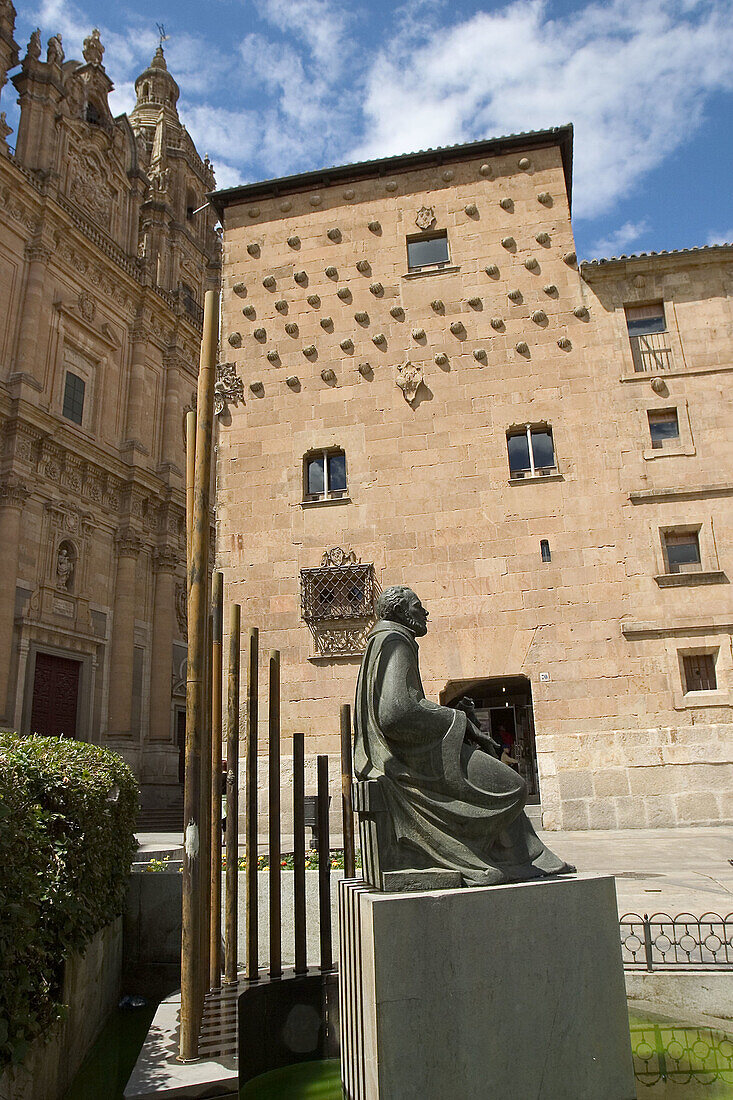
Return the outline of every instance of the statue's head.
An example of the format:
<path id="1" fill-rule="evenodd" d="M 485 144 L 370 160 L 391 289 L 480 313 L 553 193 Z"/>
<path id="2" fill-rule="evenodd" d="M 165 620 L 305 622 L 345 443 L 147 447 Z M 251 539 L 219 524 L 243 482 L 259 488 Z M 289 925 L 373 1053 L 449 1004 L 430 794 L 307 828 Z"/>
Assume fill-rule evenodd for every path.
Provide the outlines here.
<path id="1" fill-rule="evenodd" d="M 377 599 L 376 609 L 378 618 L 396 622 L 406 627 L 416 636 L 421 637 L 427 633 L 427 624 L 428 614 L 415 592 L 405 585 L 395 585 L 384 590 Z"/>

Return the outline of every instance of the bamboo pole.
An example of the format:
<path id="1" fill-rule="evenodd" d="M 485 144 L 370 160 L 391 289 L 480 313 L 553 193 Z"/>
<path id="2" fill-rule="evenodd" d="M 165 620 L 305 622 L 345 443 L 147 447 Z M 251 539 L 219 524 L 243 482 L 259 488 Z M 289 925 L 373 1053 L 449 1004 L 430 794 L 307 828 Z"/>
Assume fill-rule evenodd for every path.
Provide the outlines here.
<path id="1" fill-rule="evenodd" d="M 257 628 L 250 628 L 248 636 L 248 656 L 246 758 L 246 823 L 245 827 L 246 875 L 245 912 L 247 949 L 246 978 L 250 981 L 257 981 L 259 977 L 258 897 L 258 787 L 257 783 L 258 763 L 258 670 L 259 632 Z"/>
<path id="2" fill-rule="evenodd" d="M 355 861 L 354 818 L 352 800 L 352 752 L 351 729 L 351 710 L 349 704 L 343 704 L 340 711 L 342 808 L 344 860 L 344 878 L 349 879 L 355 878 Z"/>
<path id="3" fill-rule="evenodd" d="M 192 544 L 195 457 L 196 435 L 196 413 L 191 410 L 186 414 L 186 530 L 187 570 L 187 597 L 190 590 L 190 564 Z"/>
<path id="4" fill-rule="evenodd" d="M 240 606 L 234 603 L 230 608 L 228 677 L 227 686 L 227 748 L 226 809 L 226 883 L 225 906 L 225 966 L 224 983 L 229 984 L 237 983 L 238 972 L 238 840 L 239 737 L 240 647 Z"/>
<path id="5" fill-rule="evenodd" d="M 320 969 L 325 972 L 333 969 L 330 884 L 331 872 L 329 818 L 329 805 L 328 756 L 319 754 L 317 761 L 318 802 L 317 807 L 318 833 L 318 874 L 319 896 L 320 952 Z"/>
<path id="6" fill-rule="evenodd" d="M 210 855 L 211 874 L 210 889 L 209 986 L 212 990 L 221 986 L 221 915 L 222 844 L 221 793 L 222 729 L 222 658 L 223 636 L 223 572 L 216 571 L 213 578 L 212 599 L 213 625 L 212 642 L 211 780 Z"/>
<path id="7" fill-rule="evenodd" d="M 197 399 L 196 452 L 190 532 L 187 681 L 186 766 L 184 798 L 185 829 L 183 860 L 181 979 L 181 1016 L 179 1058 L 187 1062 L 198 1055 L 198 1035 L 202 1012 L 200 900 L 208 867 L 202 869 L 202 859 L 208 856 L 208 851 L 201 852 L 202 753 L 207 716 L 204 707 L 204 673 L 208 611 L 208 558 L 210 519 L 210 497 L 215 369 L 218 349 L 218 294 L 208 290 L 205 298 Z"/>
<path id="8" fill-rule="evenodd" d="M 280 768 L 280 652 L 275 650 L 270 652 L 269 663 L 268 731 L 268 827 L 269 847 L 269 978 L 274 979 L 282 978 L 281 952 L 281 889 Z"/>
<path id="9" fill-rule="evenodd" d="M 296 974 L 307 974 L 306 916 L 305 839 L 304 788 L 304 738 L 302 732 L 293 735 L 293 837 L 294 859 L 293 881 L 294 895 L 294 969 Z"/>

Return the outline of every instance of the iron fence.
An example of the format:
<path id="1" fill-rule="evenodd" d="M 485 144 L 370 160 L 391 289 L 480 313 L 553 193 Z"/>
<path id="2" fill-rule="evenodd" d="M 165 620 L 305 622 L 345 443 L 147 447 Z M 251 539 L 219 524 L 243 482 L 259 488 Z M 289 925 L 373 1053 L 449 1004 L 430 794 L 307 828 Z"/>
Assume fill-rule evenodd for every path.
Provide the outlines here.
<path id="1" fill-rule="evenodd" d="M 630 335 L 630 340 L 635 372 L 653 372 L 674 369 L 675 365 L 668 332 L 640 335 Z"/>
<path id="2" fill-rule="evenodd" d="M 704 968 L 733 969 L 733 912 L 723 916 L 716 913 L 708 912 L 699 917 L 686 913 L 671 916 L 665 913 L 643 914 L 625 913 L 619 921 L 624 966 L 629 969 L 644 969 L 648 971 L 685 966 Z"/>
<path id="3" fill-rule="evenodd" d="M 632 1021 L 630 1028 L 635 1078 L 639 1085 L 652 1087 L 661 1081 L 688 1084 L 712 1085 L 717 1082 L 733 1085 L 733 1040 L 723 1034 L 707 1028 L 695 1028 L 649 1023 L 640 1024 Z"/>

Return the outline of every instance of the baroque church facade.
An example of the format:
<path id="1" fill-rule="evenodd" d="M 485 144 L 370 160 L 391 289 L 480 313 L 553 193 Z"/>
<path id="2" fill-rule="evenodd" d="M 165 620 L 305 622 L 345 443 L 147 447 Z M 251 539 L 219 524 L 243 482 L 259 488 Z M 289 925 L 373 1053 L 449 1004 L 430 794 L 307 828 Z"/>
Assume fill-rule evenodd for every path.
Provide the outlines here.
<path id="1" fill-rule="evenodd" d="M 143 783 L 143 804 L 164 804 L 179 792 L 185 701 L 185 413 L 195 399 L 204 291 L 220 284 L 220 241 L 204 195 L 215 185 L 211 164 L 200 156 L 177 114 L 178 89 L 160 48 L 135 83 L 137 103 L 129 116 L 112 117 L 107 99 L 112 86 L 103 63 L 104 47 L 96 30 L 85 39 L 81 61 L 66 58 L 60 36 L 49 38 L 44 58 L 39 31 L 32 35 L 22 62 L 14 38 L 15 11 L 9 0 L 0 0 L 0 88 L 12 79 L 21 111 L 13 148 L 4 112 L 0 117 L 0 436 L 2 440 L 0 524 L 3 564 L 0 581 L 0 720 L 7 727 L 96 741 L 122 752 Z"/>
<path id="2" fill-rule="evenodd" d="M 246 395 L 219 419 L 217 549 L 228 599 L 242 604 L 242 622 L 261 629 L 261 651 L 282 651 L 282 731 L 303 731 L 308 753 L 339 753 L 339 706 L 352 697 L 378 590 L 400 582 L 413 586 L 431 615 L 420 658 L 427 695 L 449 705 L 470 695 L 483 726 L 508 747 L 529 787 L 532 816 L 547 828 L 628 828 L 719 823 L 733 818 L 733 599 L 733 493 L 727 437 L 733 340 L 733 246 L 578 263 L 571 224 L 572 127 L 561 128 L 317 171 L 222 191 L 211 197 L 223 224 L 222 356 Z"/>

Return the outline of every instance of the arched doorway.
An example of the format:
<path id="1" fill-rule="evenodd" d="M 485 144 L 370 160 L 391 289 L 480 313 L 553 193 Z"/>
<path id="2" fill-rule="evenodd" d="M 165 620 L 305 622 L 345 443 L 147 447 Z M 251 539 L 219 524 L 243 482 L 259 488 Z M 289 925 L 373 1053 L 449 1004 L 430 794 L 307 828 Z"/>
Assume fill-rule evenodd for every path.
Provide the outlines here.
<path id="1" fill-rule="evenodd" d="M 527 677 L 520 676 L 450 681 L 440 694 L 440 702 L 450 707 L 465 695 L 472 699 L 482 728 L 491 734 L 495 740 L 506 743 L 511 754 L 518 762 L 518 769 L 528 786 L 528 804 L 539 804 L 540 798 L 536 753 L 531 684 Z"/>

